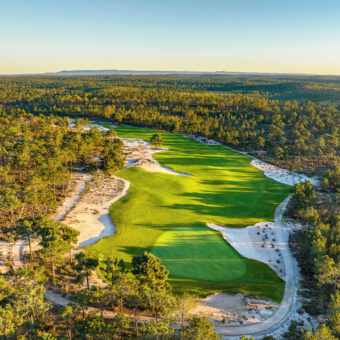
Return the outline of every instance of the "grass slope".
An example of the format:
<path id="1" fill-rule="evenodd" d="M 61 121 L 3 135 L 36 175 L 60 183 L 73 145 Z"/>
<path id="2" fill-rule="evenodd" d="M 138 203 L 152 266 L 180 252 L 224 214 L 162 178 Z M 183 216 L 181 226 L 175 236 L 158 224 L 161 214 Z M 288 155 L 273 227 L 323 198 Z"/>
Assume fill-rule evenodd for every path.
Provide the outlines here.
<path id="1" fill-rule="evenodd" d="M 184 138 L 181 134 L 173 134 L 162 132 L 165 147 L 170 151 L 154 154 L 155 157 L 162 165 L 193 176 L 187 177 L 161 173 L 151 173 L 139 168 L 124 169 L 116 174 L 132 182 L 128 194 L 114 204 L 109 210 L 117 227 L 116 235 L 102 239 L 91 247 L 107 256 L 112 254 L 130 263 L 133 256 L 141 254 L 145 250 L 149 250 L 160 258 L 170 271 L 170 280 L 176 292 L 189 292 L 204 296 L 217 291 L 224 291 L 248 293 L 265 296 L 278 301 L 283 297 L 284 282 L 265 264 L 242 257 L 222 238 L 221 234 L 206 227 L 205 223 L 209 222 L 234 227 L 244 227 L 262 221 L 271 221 L 276 207 L 288 194 L 288 186 L 276 182 L 264 176 L 262 172 L 250 165 L 250 158 L 221 146 L 205 146 L 195 141 Z M 155 130 L 123 126 L 115 129 L 120 137 L 149 139 Z"/>

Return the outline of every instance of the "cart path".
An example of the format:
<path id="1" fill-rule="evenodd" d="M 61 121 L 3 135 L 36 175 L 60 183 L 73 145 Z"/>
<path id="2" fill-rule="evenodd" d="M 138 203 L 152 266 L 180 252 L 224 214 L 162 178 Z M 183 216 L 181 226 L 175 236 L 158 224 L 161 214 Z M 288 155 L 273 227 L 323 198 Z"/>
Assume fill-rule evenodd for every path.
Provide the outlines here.
<path id="1" fill-rule="evenodd" d="M 274 218 L 274 223 L 278 230 L 278 242 L 283 245 L 282 252 L 286 273 L 286 280 L 284 296 L 278 309 L 267 319 L 265 321 L 254 324 L 235 326 L 216 326 L 214 330 L 221 335 L 230 336 L 253 335 L 269 334 L 279 328 L 287 319 L 290 315 L 293 306 L 296 300 L 297 288 L 297 283 L 292 255 L 288 243 L 288 230 L 285 229 L 282 219 L 283 213 L 291 197 L 289 195 L 284 201 L 279 204 L 275 211 Z"/>

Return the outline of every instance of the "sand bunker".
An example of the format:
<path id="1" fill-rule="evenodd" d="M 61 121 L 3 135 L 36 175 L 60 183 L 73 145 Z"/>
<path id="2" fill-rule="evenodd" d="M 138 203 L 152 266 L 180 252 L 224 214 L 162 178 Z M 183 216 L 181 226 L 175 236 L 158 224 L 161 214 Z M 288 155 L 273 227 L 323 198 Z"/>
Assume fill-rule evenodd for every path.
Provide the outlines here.
<path id="1" fill-rule="evenodd" d="M 224 239 L 228 241 L 242 256 L 263 262 L 270 266 L 282 279 L 285 279 L 285 269 L 282 257 L 282 248 L 288 246 L 287 243 L 281 243 L 278 241 L 277 228 L 274 223 L 266 223 L 262 222 L 255 225 L 244 228 L 230 228 L 208 223 L 207 226 L 222 233 Z"/>
<path id="2" fill-rule="evenodd" d="M 257 159 L 255 159 L 250 162 L 253 166 L 263 171 L 265 176 L 266 176 L 277 181 L 285 184 L 292 185 L 309 180 L 314 184 L 312 185 L 317 185 L 319 180 L 302 174 L 294 173 Z"/>
<path id="3" fill-rule="evenodd" d="M 113 176 L 109 176 L 101 175 L 90 181 L 86 190 L 76 206 L 69 212 L 66 218 L 63 222 L 66 224 L 71 226 L 80 232 L 78 239 L 79 246 L 86 246 L 94 244 L 103 237 L 113 235 L 115 232 L 115 226 L 109 214 L 109 209 L 112 204 L 126 194 L 130 183 L 124 179 Z"/>
<path id="4" fill-rule="evenodd" d="M 89 131 L 92 128 L 96 128 L 101 132 L 105 131 L 109 131 L 110 129 L 97 124 L 89 124 L 91 125 L 87 125 L 83 126 L 83 128 L 85 131 Z M 73 120 L 67 125 L 71 128 L 74 128 L 75 126 L 75 121 Z"/>
<path id="5" fill-rule="evenodd" d="M 162 166 L 153 158 L 153 154 L 159 152 L 167 151 L 169 149 L 165 148 L 153 147 L 147 142 L 143 140 L 139 139 L 133 139 L 121 138 L 124 143 L 124 153 L 128 159 L 124 168 L 135 167 L 140 167 L 148 171 L 153 172 L 159 172 L 168 173 L 173 175 L 190 176 L 190 175 L 182 173 L 177 172 L 171 169 Z"/>
<path id="6" fill-rule="evenodd" d="M 203 144 L 208 145 L 223 145 L 222 143 L 214 141 L 215 140 L 204 138 L 206 137 L 191 135 L 184 135 L 184 137 L 195 140 Z"/>
<path id="7" fill-rule="evenodd" d="M 224 145 L 223 144 L 207 138 L 193 135 L 185 135 L 185 137 L 195 140 L 203 144 L 208 145 L 221 145 L 225 147 L 233 150 L 237 152 L 248 156 L 252 158 L 251 164 L 255 167 L 263 171 L 266 176 L 279 182 L 285 184 L 292 185 L 309 180 L 314 184 L 312 185 L 318 185 L 318 179 L 311 177 L 309 177 L 303 174 L 294 173 L 271 164 L 262 161 L 252 156 L 245 152 L 240 151 Z"/>

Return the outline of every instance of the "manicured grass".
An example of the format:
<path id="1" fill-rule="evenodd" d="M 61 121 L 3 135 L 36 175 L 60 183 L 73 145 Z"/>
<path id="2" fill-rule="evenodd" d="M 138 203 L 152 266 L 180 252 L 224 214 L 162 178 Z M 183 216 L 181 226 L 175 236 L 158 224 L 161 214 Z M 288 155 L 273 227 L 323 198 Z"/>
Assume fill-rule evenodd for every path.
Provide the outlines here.
<path id="1" fill-rule="evenodd" d="M 271 221 L 276 207 L 288 194 L 288 187 L 265 177 L 261 171 L 250 165 L 250 158 L 221 146 L 206 146 L 177 134 L 161 132 L 164 140 L 164 146 L 170 150 L 153 155 L 163 165 L 176 171 L 193 175 L 188 177 L 159 173 L 151 173 L 139 168 L 131 168 L 120 171 L 116 174 L 132 182 L 128 194 L 114 204 L 109 211 L 117 227 L 116 235 L 102 239 L 92 247 L 107 256 L 112 254 L 130 263 L 133 256 L 141 254 L 145 250 L 149 250 L 160 258 L 170 271 L 170 279 L 175 291 L 179 293 L 187 291 L 202 296 L 219 291 L 241 292 L 265 296 L 278 301 L 283 297 L 284 282 L 265 264 L 242 257 L 225 241 L 219 233 L 211 230 L 204 225 L 208 222 L 233 227 L 244 227 L 262 221 Z M 115 129 L 120 137 L 149 139 L 155 130 L 123 126 Z"/>

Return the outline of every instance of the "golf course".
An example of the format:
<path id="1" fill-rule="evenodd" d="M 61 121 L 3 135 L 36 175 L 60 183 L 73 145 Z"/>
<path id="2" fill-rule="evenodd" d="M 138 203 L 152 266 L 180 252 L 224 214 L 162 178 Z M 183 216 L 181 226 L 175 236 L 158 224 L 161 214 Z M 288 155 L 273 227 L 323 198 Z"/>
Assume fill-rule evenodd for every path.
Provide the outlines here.
<path id="1" fill-rule="evenodd" d="M 261 171 L 250 164 L 251 158 L 220 145 L 205 145 L 185 137 L 181 134 L 121 125 L 114 129 L 118 136 L 124 138 L 136 138 L 148 141 L 155 132 L 160 132 L 164 141 L 163 147 L 170 150 L 154 154 L 154 158 L 163 166 L 188 175 L 184 176 L 165 173 L 150 172 L 138 167 L 125 168 L 115 174 L 129 181 L 130 185 L 128 193 L 112 205 L 110 209 L 111 216 L 116 226 L 116 234 L 103 238 L 90 247 L 106 256 L 114 256 L 122 259 L 129 264 L 134 256 L 141 255 L 146 249 L 158 257 L 170 272 L 170 282 L 175 293 L 187 292 L 203 297 L 216 292 L 246 293 L 269 298 L 277 302 L 282 300 L 284 289 L 284 281 L 279 278 L 273 270 L 263 263 L 243 257 L 230 246 L 220 233 L 207 227 L 206 222 L 240 229 L 260 222 L 273 221 L 275 208 L 289 193 L 289 186 L 277 182 L 265 176 Z"/>

